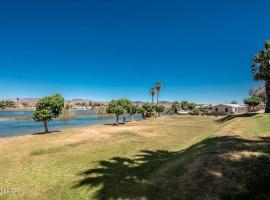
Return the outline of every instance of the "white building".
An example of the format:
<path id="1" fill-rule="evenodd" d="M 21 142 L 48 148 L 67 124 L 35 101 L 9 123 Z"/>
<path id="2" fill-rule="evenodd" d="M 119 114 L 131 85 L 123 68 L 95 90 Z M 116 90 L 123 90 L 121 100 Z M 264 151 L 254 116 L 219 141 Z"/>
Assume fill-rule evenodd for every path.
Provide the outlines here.
<path id="1" fill-rule="evenodd" d="M 248 107 L 246 105 L 232 104 L 220 104 L 212 106 L 212 114 L 232 114 L 243 113 L 248 112 Z"/>

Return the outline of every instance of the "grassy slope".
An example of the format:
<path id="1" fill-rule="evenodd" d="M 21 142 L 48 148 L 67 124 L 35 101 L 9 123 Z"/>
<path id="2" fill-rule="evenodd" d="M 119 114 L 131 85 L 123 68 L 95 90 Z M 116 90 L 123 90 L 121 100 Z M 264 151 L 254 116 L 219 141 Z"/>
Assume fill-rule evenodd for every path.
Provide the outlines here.
<path id="1" fill-rule="evenodd" d="M 0 199 L 121 199 L 257 199 L 263 199 L 269 196 L 270 180 L 270 163 L 269 159 L 270 131 L 270 116 L 262 115 L 232 118 L 216 123 L 209 117 L 190 116 L 172 117 L 165 117 L 127 124 L 121 127 L 101 126 L 68 130 L 58 133 L 14 138 L 0 140 L 0 150 L 1 154 L 0 161 L 0 188 L 18 188 L 18 193 L 14 195 L 0 195 Z"/>

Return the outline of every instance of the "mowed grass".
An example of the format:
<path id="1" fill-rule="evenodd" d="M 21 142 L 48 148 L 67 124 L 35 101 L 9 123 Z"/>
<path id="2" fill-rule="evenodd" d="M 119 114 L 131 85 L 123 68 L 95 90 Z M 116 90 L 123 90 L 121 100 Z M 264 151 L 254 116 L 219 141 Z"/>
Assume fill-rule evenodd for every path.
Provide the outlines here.
<path id="1" fill-rule="evenodd" d="M 169 116 L 128 123 L 120 126 L 104 125 L 66 130 L 60 132 L 40 135 L 34 135 L 0 139 L 0 189 L 17 189 L 15 194 L 0 194 L 0 199 L 25 199 L 29 200 L 40 199 L 157 199 L 268 199 L 270 194 L 270 116 L 265 114 L 232 117 L 217 121 L 213 118 L 204 116 Z"/>

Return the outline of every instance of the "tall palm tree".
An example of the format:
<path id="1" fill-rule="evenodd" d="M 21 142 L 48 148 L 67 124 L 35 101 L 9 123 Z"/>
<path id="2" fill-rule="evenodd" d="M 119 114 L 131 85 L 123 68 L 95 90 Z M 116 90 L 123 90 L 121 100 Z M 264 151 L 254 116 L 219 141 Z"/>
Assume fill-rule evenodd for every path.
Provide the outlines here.
<path id="1" fill-rule="evenodd" d="M 151 94 L 152 98 L 152 103 L 154 106 L 154 97 L 156 93 L 156 88 L 154 87 L 152 88 L 150 88 L 149 93 Z"/>
<path id="2" fill-rule="evenodd" d="M 261 51 L 256 54 L 253 58 L 253 63 L 251 67 L 253 75 L 253 79 L 257 81 L 261 80 L 265 81 L 265 85 L 266 99 L 267 97 L 266 104 L 265 112 L 270 114 L 270 40 L 266 40 L 268 41 L 265 41 L 265 48 Z"/>
<path id="3" fill-rule="evenodd" d="M 163 86 L 161 82 L 159 81 L 155 84 L 155 88 L 157 93 L 157 105 L 158 107 L 159 99 L 159 94 L 160 90 Z"/>
<path id="4" fill-rule="evenodd" d="M 17 96 L 16 100 L 17 100 L 16 106 L 18 107 L 19 103 L 19 99 L 20 100 Z"/>

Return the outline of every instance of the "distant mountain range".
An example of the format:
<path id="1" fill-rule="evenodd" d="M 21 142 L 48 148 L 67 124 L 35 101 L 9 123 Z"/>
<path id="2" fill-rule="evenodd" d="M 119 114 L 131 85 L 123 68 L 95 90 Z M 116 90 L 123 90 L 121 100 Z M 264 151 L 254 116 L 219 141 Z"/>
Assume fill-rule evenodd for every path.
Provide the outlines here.
<path id="1" fill-rule="evenodd" d="M 18 99 L 18 102 L 25 102 L 29 103 L 34 104 L 39 100 L 41 99 L 39 98 L 17 98 L 19 99 L 15 98 L 3 98 L 5 99 L 0 99 L 0 100 L 11 101 L 17 102 Z M 108 104 L 108 101 L 100 101 L 85 99 L 81 99 L 80 98 L 76 99 L 66 100 L 66 102 L 73 104 L 85 102 L 91 102 L 89 101 L 96 103 Z M 132 102 L 139 105 L 145 103 L 142 101 L 134 101 Z M 158 103 L 163 104 L 169 104 L 172 102 L 166 101 L 161 101 Z"/>
<path id="2" fill-rule="evenodd" d="M 167 101 L 159 101 L 159 104 L 171 104 L 171 102 Z M 139 105 L 144 103 L 146 102 L 140 101 L 133 101 L 134 104 L 138 104 Z M 151 102 L 150 101 L 150 103 L 151 103 Z"/>
<path id="3" fill-rule="evenodd" d="M 99 101 L 95 100 L 83 99 L 78 99 L 80 98 L 76 99 L 66 100 L 66 102 L 74 104 L 76 103 L 89 102 L 97 103 L 106 104 L 109 102 L 107 101 Z"/>
<path id="4" fill-rule="evenodd" d="M 32 102 L 36 102 L 41 98 L 18 98 L 18 101 L 21 102 L 28 102 L 28 103 Z M 0 99 L 3 100 L 8 101 L 12 101 L 17 102 L 17 98 L 3 98 L 5 99 Z"/>

